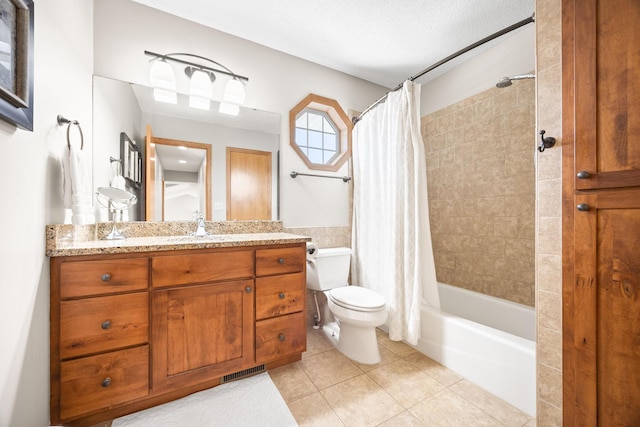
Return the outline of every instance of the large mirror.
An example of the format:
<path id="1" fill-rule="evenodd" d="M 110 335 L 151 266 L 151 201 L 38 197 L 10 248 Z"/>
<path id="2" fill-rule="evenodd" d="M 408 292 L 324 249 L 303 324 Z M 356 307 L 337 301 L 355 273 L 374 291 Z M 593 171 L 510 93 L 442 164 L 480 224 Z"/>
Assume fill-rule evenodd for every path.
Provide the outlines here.
<path id="1" fill-rule="evenodd" d="M 128 220 L 192 220 L 194 213 L 199 213 L 211 220 L 279 219 L 278 161 L 280 142 L 280 118 L 279 114 L 241 107 L 237 117 L 219 113 L 217 103 L 212 101 L 210 111 L 189 108 L 187 96 L 179 94 L 177 105 L 154 102 L 151 88 L 94 75 L 93 106 L 93 188 L 111 185 L 122 164 L 120 136 L 123 132 L 141 150 L 144 180 L 139 189 L 127 184 L 127 190 L 137 195 L 140 201 L 129 213 Z M 104 221 L 106 213 L 99 213 L 97 220 Z"/>

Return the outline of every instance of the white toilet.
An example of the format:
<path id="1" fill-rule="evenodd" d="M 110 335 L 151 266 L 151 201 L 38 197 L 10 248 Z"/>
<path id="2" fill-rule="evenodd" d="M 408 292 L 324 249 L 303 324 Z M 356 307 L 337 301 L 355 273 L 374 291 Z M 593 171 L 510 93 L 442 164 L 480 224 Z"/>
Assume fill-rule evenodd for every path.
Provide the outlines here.
<path id="1" fill-rule="evenodd" d="M 386 321 L 388 315 L 384 299 L 374 291 L 357 286 L 348 286 L 348 280 L 351 252 L 350 248 L 327 248 L 319 250 L 307 259 L 307 288 L 316 291 L 323 291 L 327 298 L 327 304 L 336 321 L 327 323 L 323 327 L 324 333 L 337 348 L 341 352 L 354 361 L 365 364 L 374 364 L 379 362 L 380 358 L 375 329 Z"/>

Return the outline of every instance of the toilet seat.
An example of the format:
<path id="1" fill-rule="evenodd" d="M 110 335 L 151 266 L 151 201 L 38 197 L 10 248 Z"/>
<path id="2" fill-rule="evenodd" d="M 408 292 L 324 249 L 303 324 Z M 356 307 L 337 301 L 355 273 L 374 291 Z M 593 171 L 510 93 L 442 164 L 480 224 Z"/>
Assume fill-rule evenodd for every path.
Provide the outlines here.
<path id="1" fill-rule="evenodd" d="M 378 294 L 371 290 L 357 286 L 346 286 L 332 289 L 328 292 L 328 298 L 335 304 L 346 309 L 362 312 L 374 312 L 382 310 L 385 308 L 385 300 Z"/>

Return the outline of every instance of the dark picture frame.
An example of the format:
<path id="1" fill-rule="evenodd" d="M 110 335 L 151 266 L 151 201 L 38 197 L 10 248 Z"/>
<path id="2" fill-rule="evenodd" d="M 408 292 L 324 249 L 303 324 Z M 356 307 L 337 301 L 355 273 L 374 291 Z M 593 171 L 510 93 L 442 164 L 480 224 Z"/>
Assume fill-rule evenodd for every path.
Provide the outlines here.
<path id="1" fill-rule="evenodd" d="M 142 156 L 139 148 L 128 136 L 125 132 L 120 132 L 120 157 L 122 160 L 122 173 L 128 185 L 139 190 L 141 188 L 142 180 Z"/>
<path id="2" fill-rule="evenodd" d="M 34 15 L 34 7 L 33 0 L 0 0 L 0 119 L 25 130 L 33 131 L 33 85 Z"/>

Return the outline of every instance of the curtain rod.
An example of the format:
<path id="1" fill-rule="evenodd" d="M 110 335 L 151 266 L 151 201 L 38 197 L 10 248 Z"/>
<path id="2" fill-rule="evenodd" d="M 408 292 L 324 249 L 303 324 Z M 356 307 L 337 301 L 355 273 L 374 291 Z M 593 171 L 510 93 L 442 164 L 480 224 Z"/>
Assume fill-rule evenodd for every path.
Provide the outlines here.
<path id="1" fill-rule="evenodd" d="M 482 39 L 460 50 L 445 58 L 426 68 L 415 75 L 408 78 L 407 80 L 413 81 L 436 68 L 456 58 L 461 55 L 470 51 L 488 42 L 508 33 L 525 25 L 535 22 L 535 12 L 532 16 L 522 20 Z M 386 99 L 390 92 L 394 92 L 402 88 L 404 81 L 385 94 L 366 109 L 358 116 L 351 119 L 354 125 L 368 112 Z"/>

